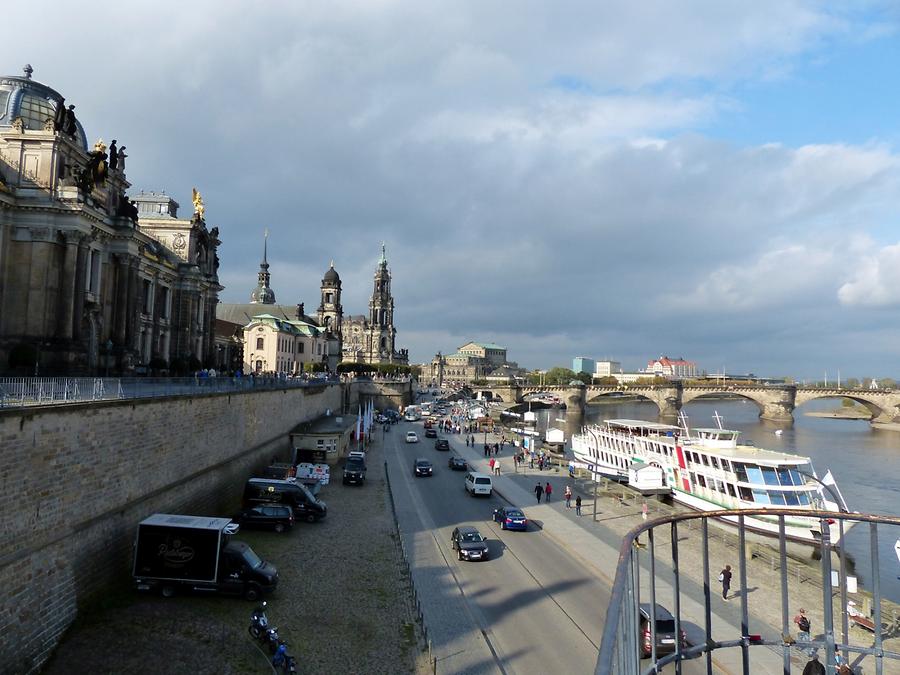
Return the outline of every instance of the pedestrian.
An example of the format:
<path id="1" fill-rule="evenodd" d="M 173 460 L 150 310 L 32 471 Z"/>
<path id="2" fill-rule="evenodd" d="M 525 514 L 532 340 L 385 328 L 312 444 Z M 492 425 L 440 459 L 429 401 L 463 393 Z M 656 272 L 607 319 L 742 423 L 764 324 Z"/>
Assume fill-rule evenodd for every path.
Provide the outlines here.
<path id="1" fill-rule="evenodd" d="M 817 654 L 812 654 L 810 659 L 802 671 L 802 675 L 825 675 L 826 670 L 823 664 L 819 662 Z"/>
<path id="2" fill-rule="evenodd" d="M 648 505 L 646 501 L 645 500 L 642 504 L 642 521 L 646 522 L 648 518 Z"/>
<path id="3" fill-rule="evenodd" d="M 572 493 L 570 485 L 566 485 L 564 490 L 565 504 L 566 509 L 571 509 L 571 501 Z"/>
<path id="4" fill-rule="evenodd" d="M 484 446 L 483 453 L 486 458 L 488 456 L 489 448 L 489 447 L 486 443 Z"/>
<path id="5" fill-rule="evenodd" d="M 538 482 L 535 487 L 534 490 L 537 500 L 538 503 L 540 503 L 543 492 L 543 488 L 540 482 Z"/>
<path id="6" fill-rule="evenodd" d="M 494 463 L 494 471 L 495 475 L 499 476 L 500 474 L 500 461 L 498 458 Z"/>
<path id="7" fill-rule="evenodd" d="M 529 460 L 530 468 L 533 469 L 534 469 L 534 456 L 533 454 L 529 454 Z"/>
<path id="8" fill-rule="evenodd" d="M 580 516 L 582 515 L 581 510 L 582 503 L 582 499 L 580 495 L 578 495 L 575 502 L 576 516 Z"/>
<path id="9" fill-rule="evenodd" d="M 798 626 L 798 642 L 810 642 L 811 638 L 810 633 L 811 623 L 804 610 L 806 609 L 800 608 L 797 615 L 794 617 L 793 622 Z M 807 650 L 807 655 L 812 656 L 816 654 L 816 650 L 811 648 Z"/>
<path id="10" fill-rule="evenodd" d="M 730 565 L 726 565 L 724 569 L 720 573 L 718 579 L 722 584 L 723 591 L 722 592 L 722 596 L 724 600 L 728 600 L 728 593 L 730 586 L 732 576 L 731 567 Z"/>
<path id="11" fill-rule="evenodd" d="M 549 503 L 552 492 L 552 485 L 548 482 L 547 482 L 544 490 L 546 495 L 546 501 Z"/>
<path id="12" fill-rule="evenodd" d="M 489 462 L 489 465 L 492 472 L 494 468 L 496 460 L 493 458 L 491 458 Z"/>

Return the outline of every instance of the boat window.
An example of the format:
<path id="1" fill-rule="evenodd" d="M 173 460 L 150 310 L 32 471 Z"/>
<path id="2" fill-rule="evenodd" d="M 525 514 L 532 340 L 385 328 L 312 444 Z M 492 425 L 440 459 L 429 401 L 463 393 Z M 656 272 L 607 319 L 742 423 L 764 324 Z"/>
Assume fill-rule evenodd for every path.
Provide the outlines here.
<path id="1" fill-rule="evenodd" d="M 793 484 L 797 486 L 801 486 L 805 484 L 804 478 L 796 469 L 790 468 L 789 472 L 792 478 Z"/>
<path id="2" fill-rule="evenodd" d="M 712 466 L 717 469 L 719 468 L 718 462 L 717 458 L 713 456 L 711 459 Z"/>
<path id="3" fill-rule="evenodd" d="M 705 455 L 701 455 L 702 462 L 705 466 L 709 466 L 708 456 L 704 454 Z"/>
<path id="4" fill-rule="evenodd" d="M 721 459 L 721 468 L 725 471 L 730 471 L 730 465 L 729 461 L 725 459 Z"/>
<path id="5" fill-rule="evenodd" d="M 696 474 L 693 472 L 689 472 L 690 479 L 692 484 L 696 484 L 697 483 Z"/>
<path id="6" fill-rule="evenodd" d="M 739 462 L 733 462 L 733 468 L 735 473 L 738 481 L 743 482 L 749 482 L 746 470 L 744 464 Z"/>
<path id="7" fill-rule="evenodd" d="M 726 493 L 725 484 L 721 481 L 716 480 L 716 486 L 719 492 L 723 493 L 724 494 Z"/>
<path id="8" fill-rule="evenodd" d="M 793 492 L 786 492 L 784 496 L 785 496 L 786 504 L 790 506 L 796 506 L 800 504 L 800 500 L 797 493 Z"/>
<path id="9" fill-rule="evenodd" d="M 778 477 L 781 485 L 789 486 L 794 484 L 793 481 L 790 470 L 785 467 L 779 467 L 777 470 Z"/>
<path id="10" fill-rule="evenodd" d="M 800 504 L 806 506 L 810 505 L 810 499 L 808 493 L 804 492 L 796 493 Z"/>
<path id="11" fill-rule="evenodd" d="M 779 484 L 778 478 L 775 469 L 768 467 L 764 467 L 762 470 L 764 479 L 766 485 L 778 486 Z"/>
<path id="12" fill-rule="evenodd" d="M 727 484 L 727 486 L 728 494 L 732 497 L 736 497 L 736 494 L 734 486 L 730 483 Z"/>
<path id="13" fill-rule="evenodd" d="M 767 491 L 762 489 L 753 489 L 753 499 L 756 503 L 763 504 L 769 504 L 770 500 Z"/>
<path id="14" fill-rule="evenodd" d="M 697 480 L 700 486 L 705 487 L 706 487 L 706 482 L 705 478 L 702 474 L 698 474 L 697 476 Z"/>
<path id="15" fill-rule="evenodd" d="M 751 465 L 746 465 L 746 470 L 747 482 L 755 484 L 764 484 L 762 473 L 759 467 Z"/>
<path id="16" fill-rule="evenodd" d="M 768 491 L 768 495 L 771 503 L 778 505 L 786 505 L 785 497 L 784 493 L 780 491 Z"/>
<path id="17" fill-rule="evenodd" d="M 742 486 L 738 486 L 739 493 L 741 499 L 749 502 L 753 502 L 753 495 L 750 489 Z"/>

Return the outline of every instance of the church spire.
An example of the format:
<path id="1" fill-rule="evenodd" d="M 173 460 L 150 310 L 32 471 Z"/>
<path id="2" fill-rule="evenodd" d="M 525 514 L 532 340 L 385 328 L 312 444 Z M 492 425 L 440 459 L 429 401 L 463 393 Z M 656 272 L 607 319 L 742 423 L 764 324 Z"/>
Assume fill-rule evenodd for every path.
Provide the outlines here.
<path id="1" fill-rule="evenodd" d="M 267 240 L 270 233 L 266 227 L 264 235 L 264 248 L 263 257 L 258 274 L 258 282 L 257 286 L 251 293 L 251 303 L 266 304 L 275 304 L 275 295 L 270 286 L 270 280 L 269 265 L 267 261 Z"/>

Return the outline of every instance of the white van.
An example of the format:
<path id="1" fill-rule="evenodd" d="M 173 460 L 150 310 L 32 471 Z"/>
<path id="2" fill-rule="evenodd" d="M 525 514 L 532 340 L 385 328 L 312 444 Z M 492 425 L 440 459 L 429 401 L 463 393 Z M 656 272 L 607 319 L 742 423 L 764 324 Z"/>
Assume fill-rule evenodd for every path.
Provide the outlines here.
<path id="1" fill-rule="evenodd" d="M 470 471 L 466 473 L 465 482 L 465 489 L 471 496 L 482 495 L 491 496 L 492 492 L 492 479 L 490 475 Z"/>

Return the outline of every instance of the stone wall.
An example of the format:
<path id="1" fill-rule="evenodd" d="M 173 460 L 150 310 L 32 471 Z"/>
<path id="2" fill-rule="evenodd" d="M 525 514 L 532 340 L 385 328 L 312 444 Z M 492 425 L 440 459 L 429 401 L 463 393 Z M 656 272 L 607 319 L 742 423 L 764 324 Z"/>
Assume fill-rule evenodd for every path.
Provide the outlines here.
<path id="1" fill-rule="evenodd" d="M 0 598 L 0 673 L 34 672 L 45 661 L 79 610 L 91 605 L 105 591 L 127 590 L 130 586 L 131 550 L 137 522 L 155 512 L 230 515 L 238 502 L 244 482 L 253 469 L 265 465 L 275 456 L 287 459 L 289 430 L 295 425 L 359 400 L 355 385 L 332 385 L 311 389 L 295 389 L 56 406 L 30 410 L 0 411 L 0 474 L 4 488 L 0 495 Z"/>

